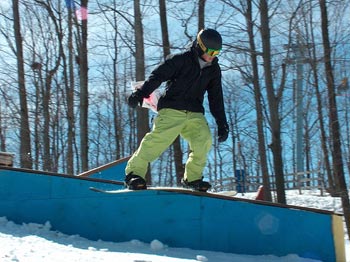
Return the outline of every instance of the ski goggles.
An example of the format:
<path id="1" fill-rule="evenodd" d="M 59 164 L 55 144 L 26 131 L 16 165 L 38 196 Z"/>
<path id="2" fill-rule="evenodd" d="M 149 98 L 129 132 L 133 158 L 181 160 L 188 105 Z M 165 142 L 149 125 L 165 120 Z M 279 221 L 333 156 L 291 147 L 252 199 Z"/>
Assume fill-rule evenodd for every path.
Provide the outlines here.
<path id="1" fill-rule="evenodd" d="M 212 49 L 210 48 L 206 48 L 208 49 L 204 52 L 210 56 L 217 56 L 220 52 L 221 50 Z"/>
<path id="2" fill-rule="evenodd" d="M 210 56 L 215 57 L 213 56 L 217 56 L 220 53 L 221 49 L 217 49 L 207 48 L 204 44 L 199 36 L 197 36 L 197 42 L 200 47 L 202 50 L 204 52 Z"/>

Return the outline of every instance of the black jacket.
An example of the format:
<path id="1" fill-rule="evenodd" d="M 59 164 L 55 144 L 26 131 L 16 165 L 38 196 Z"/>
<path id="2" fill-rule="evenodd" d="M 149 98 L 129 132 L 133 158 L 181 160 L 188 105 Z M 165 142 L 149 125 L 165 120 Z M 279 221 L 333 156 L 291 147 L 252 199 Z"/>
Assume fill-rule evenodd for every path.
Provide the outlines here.
<path id="1" fill-rule="evenodd" d="M 168 108 L 180 110 L 185 110 L 193 112 L 200 112 L 204 114 L 204 110 L 203 103 L 205 92 L 208 92 L 208 97 L 210 112 L 214 117 L 218 126 L 228 125 L 227 123 L 224 106 L 221 78 L 221 70 L 216 57 L 210 66 L 201 69 L 199 64 L 197 51 L 193 44 L 190 49 L 182 53 L 168 56 L 164 62 L 160 64 L 157 68 L 153 70 L 149 77 L 145 82 L 141 90 L 144 96 L 147 96 L 160 86 L 162 82 L 167 82 L 165 94 L 159 99 L 158 106 L 158 110 L 164 108 Z"/>

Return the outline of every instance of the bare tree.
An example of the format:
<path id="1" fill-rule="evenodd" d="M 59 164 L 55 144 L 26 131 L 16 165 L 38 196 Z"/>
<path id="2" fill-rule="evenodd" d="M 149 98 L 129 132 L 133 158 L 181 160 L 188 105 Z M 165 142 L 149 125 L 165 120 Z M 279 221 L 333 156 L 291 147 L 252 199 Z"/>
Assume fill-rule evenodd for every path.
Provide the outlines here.
<path id="1" fill-rule="evenodd" d="M 142 20 L 142 16 L 140 6 L 140 0 L 134 0 L 134 16 L 135 22 L 134 26 L 135 42 L 135 49 L 136 71 L 136 81 L 141 81 L 145 79 L 145 69 L 144 46 L 144 41 Z M 139 145 L 144 136 L 149 130 L 149 121 L 148 110 L 144 108 L 138 107 L 137 110 L 137 127 L 138 133 L 137 132 L 138 141 Z M 151 179 L 150 172 L 147 172 L 146 177 L 146 181 L 150 181 L 148 182 L 151 183 Z"/>
<path id="2" fill-rule="evenodd" d="M 263 53 L 263 59 L 265 82 L 269 104 L 270 120 L 272 140 L 270 146 L 273 156 L 274 169 L 276 180 L 277 202 L 285 204 L 286 202 L 285 187 L 285 183 L 283 167 L 281 132 L 281 121 L 279 111 L 279 106 L 281 99 L 282 91 L 284 83 L 284 75 L 282 77 L 280 90 L 275 94 L 271 63 L 271 50 L 269 20 L 270 20 L 269 11 L 269 6 L 267 0 L 261 0 L 259 3 L 260 17 L 261 23 L 260 23 Z M 285 71 L 285 65 L 282 70 Z"/>
<path id="3" fill-rule="evenodd" d="M 206 0 L 198 0 L 198 32 L 203 29 L 205 28 L 205 6 Z"/>
<path id="4" fill-rule="evenodd" d="M 63 50 L 62 41 L 63 35 L 57 21 L 58 21 L 50 4 L 40 0 L 36 0 L 34 1 L 44 7 L 50 19 L 54 26 L 55 34 L 57 38 L 58 48 L 58 53 L 55 58 L 55 61 L 52 68 L 47 68 L 45 74 L 45 82 L 41 89 L 42 101 L 43 116 L 44 120 L 43 131 L 43 170 L 52 171 L 52 161 L 53 161 L 51 149 L 53 145 L 51 142 L 50 125 L 51 117 L 50 112 L 50 108 L 52 92 L 51 93 L 53 79 L 58 70 L 60 66 Z M 49 53 L 49 46 L 46 46 L 46 52 Z"/>
<path id="5" fill-rule="evenodd" d="M 120 109 L 123 100 L 121 94 L 119 90 L 119 86 L 121 83 L 118 78 L 118 57 L 119 53 L 118 40 L 118 22 L 117 15 L 114 11 L 112 21 L 116 31 L 114 35 L 113 48 L 114 46 L 113 59 L 113 92 L 112 90 L 113 97 L 113 101 L 114 129 L 114 133 L 116 149 L 116 159 L 121 159 L 123 152 L 123 133 L 121 117 L 122 113 Z M 113 6 L 115 10 L 117 6 L 116 1 L 113 1 Z"/>
<path id="6" fill-rule="evenodd" d="M 322 95 L 320 89 L 318 69 L 318 61 L 316 48 L 313 44 L 312 48 L 308 48 L 309 54 L 307 55 L 311 58 L 310 60 L 310 64 L 312 75 L 314 79 L 314 83 L 317 105 L 317 110 L 319 125 L 320 138 L 321 146 L 323 154 L 323 160 L 328 181 L 329 192 L 334 196 L 335 191 L 334 178 L 331 171 L 331 166 L 329 156 L 329 151 L 327 145 L 327 141 L 328 141 L 325 128 L 323 108 Z M 310 10 L 309 14 L 310 18 L 309 25 L 311 29 L 310 36 L 311 43 L 315 43 L 315 36 L 313 28 L 316 28 L 313 25 L 313 20 L 312 13 Z M 311 2 L 308 4 L 311 6 Z"/>
<path id="7" fill-rule="evenodd" d="M 68 29 L 67 44 L 68 60 L 64 52 L 63 55 L 64 77 L 65 88 L 66 108 L 66 114 L 68 126 L 67 131 L 67 150 L 66 157 L 67 173 L 73 175 L 74 173 L 74 153 L 75 130 L 74 101 L 74 88 L 75 84 L 74 67 L 74 53 L 73 40 L 73 15 L 72 8 L 68 8 L 68 13 L 67 20 Z"/>
<path id="8" fill-rule="evenodd" d="M 2 152 L 6 152 L 6 127 L 3 115 L 4 115 L 4 113 L 1 107 L 2 103 L 0 103 L 0 149 Z"/>
<path id="9" fill-rule="evenodd" d="M 250 56 L 252 68 L 252 74 L 251 78 L 254 89 L 255 107 L 256 105 L 257 123 L 258 145 L 259 149 L 260 165 L 263 179 L 264 193 L 264 200 L 268 201 L 272 201 L 272 198 L 270 188 L 270 182 L 268 166 L 267 161 L 266 151 L 264 130 L 263 125 L 264 118 L 263 116 L 262 97 L 259 79 L 258 63 L 257 59 L 258 53 L 256 49 L 254 37 L 254 23 L 252 13 L 252 1 L 248 0 L 247 3 L 245 16 L 247 25 L 247 31 L 249 39 L 250 52 Z"/>
<path id="10" fill-rule="evenodd" d="M 79 37 L 78 49 L 79 53 L 79 61 L 80 91 L 80 107 L 79 105 L 80 113 L 80 145 L 81 167 L 82 171 L 88 170 L 89 164 L 89 152 L 88 119 L 88 110 L 89 102 L 88 95 L 89 97 L 88 86 L 88 50 L 87 46 L 88 38 L 88 22 L 87 17 L 84 17 L 84 12 L 87 12 L 88 4 L 88 0 L 81 0 L 80 9 L 82 13 L 80 29 L 81 34 Z"/>
<path id="11" fill-rule="evenodd" d="M 21 31 L 21 27 L 19 9 L 19 0 L 12 0 L 13 14 L 13 22 L 15 37 L 16 49 L 17 67 L 18 83 L 19 87 L 20 109 L 20 163 L 22 167 L 27 168 L 32 168 L 31 147 L 31 137 L 29 125 L 29 121 L 27 101 L 27 93 L 25 83 L 24 59 L 23 54 L 23 47 Z"/>
<path id="12" fill-rule="evenodd" d="M 331 46 L 329 38 L 328 25 L 328 14 L 326 2 L 325 0 L 319 0 L 320 7 L 321 13 L 321 21 L 324 55 L 324 60 L 326 77 L 328 94 L 329 108 L 330 134 L 331 132 L 332 143 L 333 170 L 335 178 L 338 182 L 338 189 L 342 202 L 343 210 L 348 234 L 350 238 L 350 207 L 349 196 L 346 184 L 344 173 L 344 168 L 342 155 L 341 148 L 341 141 L 340 128 L 338 118 L 336 101 L 334 80 L 333 69 L 331 61 Z"/>
<path id="13" fill-rule="evenodd" d="M 167 16 L 166 1 L 164 0 L 159 0 L 160 17 L 163 46 L 163 54 L 165 59 L 169 54 L 170 56 L 170 45 L 168 29 L 167 20 Z M 183 153 L 181 148 L 180 137 L 181 136 L 178 136 L 173 143 L 174 165 L 175 163 L 176 183 L 179 185 L 181 182 L 181 178 L 183 177 L 184 171 L 184 166 L 182 160 Z"/>

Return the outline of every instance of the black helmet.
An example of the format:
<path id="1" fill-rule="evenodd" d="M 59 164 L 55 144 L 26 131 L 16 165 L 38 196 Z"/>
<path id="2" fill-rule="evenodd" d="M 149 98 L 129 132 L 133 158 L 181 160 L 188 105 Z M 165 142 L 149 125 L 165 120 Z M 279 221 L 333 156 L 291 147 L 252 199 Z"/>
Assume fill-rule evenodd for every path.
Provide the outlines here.
<path id="1" fill-rule="evenodd" d="M 198 33 L 197 38 L 197 43 L 199 47 L 199 54 L 203 54 L 204 52 L 210 55 L 210 56 L 214 56 L 218 55 L 222 48 L 222 38 L 221 36 L 216 30 L 212 29 L 203 29 Z"/>

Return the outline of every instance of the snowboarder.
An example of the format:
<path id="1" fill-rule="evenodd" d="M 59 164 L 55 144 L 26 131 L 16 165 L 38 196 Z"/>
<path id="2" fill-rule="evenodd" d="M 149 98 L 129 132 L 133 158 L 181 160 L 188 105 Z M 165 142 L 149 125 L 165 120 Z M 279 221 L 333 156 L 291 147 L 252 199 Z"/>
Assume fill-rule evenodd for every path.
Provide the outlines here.
<path id="1" fill-rule="evenodd" d="M 206 191 L 212 186 L 207 182 L 203 180 L 202 173 L 207 161 L 207 156 L 212 144 L 211 132 L 204 114 L 203 99 L 207 91 L 210 111 L 215 119 L 218 129 L 218 142 L 224 142 L 228 137 L 229 129 L 225 113 L 221 79 L 221 72 L 217 56 L 222 48 L 222 37 L 215 29 L 202 29 L 189 49 L 182 53 L 168 56 L 165 61 L 152 71 L 150 75 L 141 88 L 134 91 L 128 99 L 129 106 L 135 108 L 142 103 L 143 98 L 147 98 L 156 89 L 160 86 L 162 82 L 167 82 L 165 94 L 159 99 L 157 107 L 159 113 L 155 119 L 152 131 L 146 134 L 142 140 L 139 147 L 127 163 L 126 170 L 125 185 L 131 190 L 147 189 L 145 178 L 149 163 L 155 160 L 171 145 L 178 135 L 185 139 L 189 144 L 191 151 L 185 166 L 185 172 L 182 181 L 183 186 L 200 191 Z"/>

